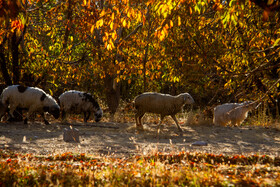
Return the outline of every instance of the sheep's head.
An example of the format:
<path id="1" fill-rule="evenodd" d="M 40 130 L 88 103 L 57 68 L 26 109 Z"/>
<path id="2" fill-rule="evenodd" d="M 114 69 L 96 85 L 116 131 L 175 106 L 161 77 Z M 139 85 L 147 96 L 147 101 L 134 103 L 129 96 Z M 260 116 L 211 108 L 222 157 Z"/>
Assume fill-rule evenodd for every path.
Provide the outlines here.
<path id="1" fill-rule="evenodd" d="M 192 97 L 189 93 L 183 93 L 179 95 L 182 97 L 183 97 L 184 103 L 187 104 L 193 104 L 194 103 L 194 99 Z"/>
<path id="2" fill-rule="evenodd" d="M 58 119 L 60 115 L 60 107 L 57 105 L 58 106 L 54 105 L 56 106 L 45 107 L 43 108 L 45 113 L 46 112 L 47 112 L 54 116 L 55 119 Z"/>
<path id="3" fill-rule="evenodd" d="M 101 119 L 103 115 L 103 112 L 101 108 L 94 113 L 96 123 L 97 121 L 98 123 Z"/>

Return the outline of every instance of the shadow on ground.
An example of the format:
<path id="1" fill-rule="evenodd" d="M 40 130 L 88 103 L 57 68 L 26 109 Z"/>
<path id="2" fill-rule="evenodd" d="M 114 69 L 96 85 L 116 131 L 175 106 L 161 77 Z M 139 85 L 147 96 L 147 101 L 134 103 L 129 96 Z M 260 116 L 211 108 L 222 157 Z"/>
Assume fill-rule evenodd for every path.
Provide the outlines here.
<path id="1" fill-rule="evenodd" d="M 161 133 L 157 135 L 157 126 L 154 124 L 144 124 L 145 131 L 137 132 L 134 123 L 115 123 L 111 122 L 89 123 L 85 124 L 81 123 L 71 123 L 72 127 L 79 130 L 80 136 L 80 143 L 68 143 L 63 141 L 63 130 L 70 125 L 64 125 L 58 122 L 55 122 L 48 126 L 41 123 L 32 123 L 25 125 L 20 122 L 16 123 L 0 123 L 0 149 L 10 149 L 25 153 L 33 153 L 45 155 L 69 152 L 85 153 L 102 156 L 107 155 L 120 157 L 133 155 L 137 154 L 144 155 L 159 151 L 164 152 L 176 152 L 180 151 L 197 152 L 204 152 L 218 154 L 265 154 L 279 156 L 280 152 L 280 131 L 274 128 L 254 127 L 223 127 L 208 125 L 199 126 L 191 125 L 182 125 L 184 132 L 180 134 L 174 124 L 170 125 L 165 125 Z M 191 144 L 197 141 L 207 142 L 207 146 L 194 146 Z"/>

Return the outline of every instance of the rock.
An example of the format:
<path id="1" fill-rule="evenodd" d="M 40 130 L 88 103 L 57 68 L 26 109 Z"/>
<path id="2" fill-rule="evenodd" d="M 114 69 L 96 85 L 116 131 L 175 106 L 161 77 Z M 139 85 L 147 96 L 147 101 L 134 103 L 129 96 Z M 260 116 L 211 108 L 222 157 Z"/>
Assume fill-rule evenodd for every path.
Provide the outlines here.
<path id="1" fill-rule="evenodd" d="M 197 141 L 191 144 L 193 146 L 206 146 L 209 144 L 207 142 L 201 141 Z"/>
<path id="2" fill-rule="evenodd" d="M 73 128 L 69 127 L 71 128 L 66 128 L 64 129 L 63 140 L 66 142 L 73 142 L 77 143 L 81 142 L 79 140 L 79 136 L 80 134 L 78 129 L 74 128 Z"/>

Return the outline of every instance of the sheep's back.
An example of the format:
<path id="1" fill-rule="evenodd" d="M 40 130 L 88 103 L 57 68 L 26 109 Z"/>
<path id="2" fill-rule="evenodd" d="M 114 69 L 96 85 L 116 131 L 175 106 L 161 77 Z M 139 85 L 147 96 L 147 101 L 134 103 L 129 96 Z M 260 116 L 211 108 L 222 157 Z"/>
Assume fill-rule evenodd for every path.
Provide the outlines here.
<path id="1" fill-rule="evenodd" d="M 160 114 L 169 115 L 171 111 L 174 106 L 174 97 L 167 94 L 154 93 L 152 92 L 150 93 L 145 93 L 140 95 L 135 98 L 135 108 L 140 111 L 145 112 L 155 113 Z"/>
<path id="2" fill-rule="evenodd" d="M 92 104 L 90 102 L 86 102 L 82 96 L 81 95 L 82 92 L 74 91 L 73 90 L 65 92 L 59 96 L 59 99 L 62 110 L 63 109 L 70 112 L 72 110 L 75 112 L 82 112 L 83 110 L 87 110 L 91 108 L 92 108 Z"/>
<path id="3" fill-rule="evenodd" d="M 219 105 L 214 108 L 214 113 L 218 114 L 219 113 L 225 113 L 229 112 L 233 109 L 241 105 L 237 103 L 224 103 L 226 104 Z"/>
<path id="4" fill-rule="evenodd" d="M 18 89 L 18 85 L 12 85 L 14 86 L 10 86 L 4 89 L 2 95 L 3 103 L 7 103 L 8 102 L 11 104 L 13 104 L 19 107 L 28 108 L 35 103 L 37 103 L 40 99 L 43 93 L 44 95 L 45 93 L 45 92 L 37 88 L 29 87 L 28 86 L 24 92 L 19 92 Z"/>

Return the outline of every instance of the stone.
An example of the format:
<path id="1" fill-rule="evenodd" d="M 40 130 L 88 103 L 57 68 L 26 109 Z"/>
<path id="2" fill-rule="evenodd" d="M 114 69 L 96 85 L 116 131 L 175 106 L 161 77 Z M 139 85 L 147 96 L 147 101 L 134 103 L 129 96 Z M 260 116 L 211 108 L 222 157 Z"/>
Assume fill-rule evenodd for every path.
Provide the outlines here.
<path id="1" fill-rule="evenodd" d="M 209 144 L 207 142 L 201 141 L 197 141 L 191 144 L 193 146 L 206 146 Z"/>
<path id="2" fill-rule="evenodd" d="M 73 128 L 69 127 L 71 128 L 66 128 L 64 129 L 63 140 L 66 142 L 73 142 L 77 143 L 81 142 L 79 140 L 79 136 L 80 134 L 78 129 L 74 128 Z"/>

